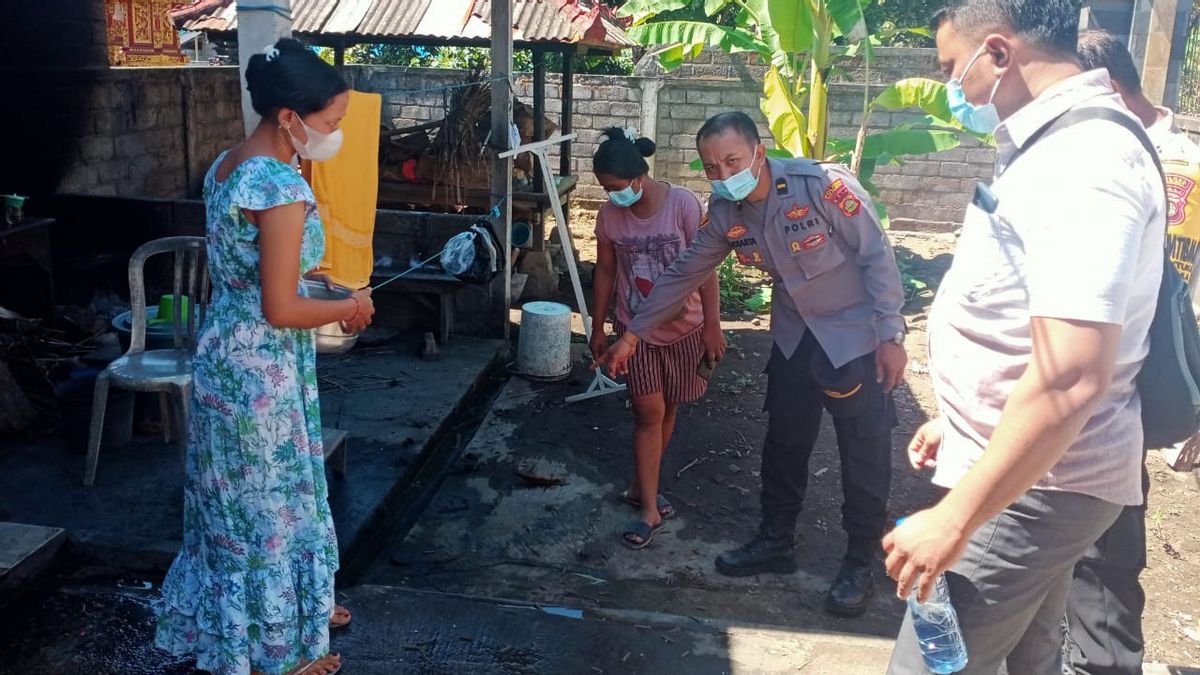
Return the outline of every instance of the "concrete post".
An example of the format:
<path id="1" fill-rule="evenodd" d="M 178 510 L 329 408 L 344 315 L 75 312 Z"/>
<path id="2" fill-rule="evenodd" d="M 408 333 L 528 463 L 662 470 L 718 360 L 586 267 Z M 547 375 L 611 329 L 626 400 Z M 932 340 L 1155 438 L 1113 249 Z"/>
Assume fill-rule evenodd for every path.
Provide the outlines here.
<path id="1" fill-rule="evenodd" d="M 1181 41 L 1186 40 L 1186 12 L 1190 11 L 1191 3 L 1178 0 L 1140 0 L 1135 8 L 1134 21 L 1135 37 L 1141 33 L 1141 27 L 1145 26 L 1145 38 L 1144 59 L 1142 63 L 1142 83 L 1146 96 L 1156 104 L 1170 104 L 1175 94 L 1169 87 L 1172 72 L 1178 73 L 1178 68 L 1172 68 L 1172 58 L 1179 28 L 1185 34 Z M 1184 17 L 1180 26 L 1179 19 L 1182 5 Z"/>
<path id="2" fill-rule="evenodd" d="M 253 54 L 262 52 L 281 38 L 291 36 L 292 26 L 291 0 L 261 0 L 251 5 L 244 6 L 239 2 L 237 11 L 239 64 L 242 87 L 241 99 L 245 132 L 248 137 L 260 121 L 260 117 L 253 110 L 249 93 L 246 89 L 245 72 L 249 59 Z"/>
<path id="3" fill-rule="evenodd" d="M 664 85 L 664 79 L 655 77 L 641 79 L 642 92 L 640 128 L 641 135 L 656 142 L 658 110 L 659 93 Z M 646 159 L 653 176 L 655 166 L 655 155 Z"/>

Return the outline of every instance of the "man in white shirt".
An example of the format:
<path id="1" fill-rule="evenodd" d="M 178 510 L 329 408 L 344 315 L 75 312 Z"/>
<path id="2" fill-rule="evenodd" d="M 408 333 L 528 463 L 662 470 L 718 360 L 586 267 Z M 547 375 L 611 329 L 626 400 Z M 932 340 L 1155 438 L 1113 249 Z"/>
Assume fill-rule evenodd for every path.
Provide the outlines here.
<path id="1" fill-rule="evenodd" d="M 933 482 L 950 490 L 935 507 L 913 514 L 884 539 L 888 570 L 903 598 L 914 588 L 922 600 L 943 571 L 963 630 L 969 661 L 962 672 L 994 675 L 1005 663 L 1009 673 L 1040 675 L 1059 672 L 1062 645 L 1061 626 L 1074 565 L 1127 506 L 1141 503 L 1142 426 L 1135 378 L 1148 351 L 1148 335 L 1161 279 L 1165 201 L 1159 171 L 1137 137 L 1112 121 L 1089 120 L 1041 136 L 1042 131 L 1068 111 L 1096 106 L 1128 115 L 1103 72 L 1082 72 L 1076 57 L 1078 8 L 1072 0 L 954 0 L 934 18 L 939 60 L 947 76 L 951 109 L 966 127 L 995 134 L 998 153 L 995 180 L 968 209 L 953 266 L 942 283 L 929 320 L 930 368 L 941 415 L 920 429 L 908 452 L 915 467 L 937 467 Z M 889 673 L 926 673 L 910 616 L 900 630 Z"/>
<path id="2" fill-rule="evenodd" d="M 1117 520 L 1085 554 L 1076 566 L 1068 602 L 1068 661 L 1075 675 L 1136 675 L 1141 673 L 1144 650 L 1142 624 L 1145 596 L 1137 578 L 1146 565 L 1145 503 L 1124 508 Z M 1106 31 L 1087 31 L 1079 36 L 1078 48 L 1081 67 L 1087 70 L 1104 70 L 1108 72 L 1114 89 L 1128 109 L 1143 123 L 1162 161 L 1173 170 L 1179 165 L 1187 166 L 1200 162 L 1200 148 L 1176 127 L 1172 110 L 1154 106 L 1144 95 L 1137 69 L 1125 44 Z M 1149 477 L 1142 468 L 1143 494 L 1149 493 Z M 1174 205 L 1181 211 L 1186 210 L 1186 203 Z M 1195 261 L 1189 260 L 1185 263 L 1189 271 Z"/>

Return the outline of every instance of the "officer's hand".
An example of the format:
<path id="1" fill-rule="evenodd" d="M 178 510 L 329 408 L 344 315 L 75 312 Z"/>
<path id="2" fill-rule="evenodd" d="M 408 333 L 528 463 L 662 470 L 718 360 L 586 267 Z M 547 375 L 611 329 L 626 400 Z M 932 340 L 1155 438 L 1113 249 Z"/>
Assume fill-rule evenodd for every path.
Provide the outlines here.
<path id="1" fill-rule="evenodd" d="M 705 350 L 705 358 L 711 368 L 715 368 L 718 363 L 723 359 L 726 351 L 726 341 L 723 332 L 719 323 L 713 324 L 705 324 L 703 329 L 702 338 Z"/>
<path id="2" fill-rule="evenodd" d="M 891 342 L 881 343 L 876 352 L 877 382 L 882 383 L 885 392 L 890 392 L 900 384 L 903 378 L 907 362 L 907 355 L 903 347 Z"/>
<path id="3" fill-rule="evenodd" d="M 620 339 L 606 350 L 603 356 L 596 359 L 591 368 L 595 370 L 601 367 L 607 368 L 610 377 L 617 377 L 628 373 L 628 362 L 636 349 L 637 337 L 629 332 L 625 332 Z"/>
<path id="4" fill-rule="evenodd" d="M 938 453 L 943 437 L 942 419 L 937 418 L 922 425 L 917 431 L 909 445 L 907 451 L 910 464 L 915 470 L 919 470 L 936 467 Z"/>

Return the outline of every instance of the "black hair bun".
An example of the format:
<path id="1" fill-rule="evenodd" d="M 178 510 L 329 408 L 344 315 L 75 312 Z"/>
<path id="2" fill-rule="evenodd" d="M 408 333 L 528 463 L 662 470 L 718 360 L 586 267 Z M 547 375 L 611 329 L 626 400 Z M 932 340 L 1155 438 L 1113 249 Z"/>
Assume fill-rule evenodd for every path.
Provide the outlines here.
<path id="1" fill-rule="evenodd" d="M 250 57 L 247 63 L 245 77 L 253 108 L 261 117 L 269 117 L 282 108 L 292 109 L 302 117 L 323 109 L 336 96 L 347 90 L 348 86 L 337 69 L 323 61 L 318 55 L 296 39 L 282 38 L 269 48 Z"/>
<path id="2" fill-rule="evenodd" d="M 643 157 L 649 157 L 653 156 L 656 150 L 656 144 L 648 138 L 642 137 L 637 139 L 634 143 L 635 146 Z"/>

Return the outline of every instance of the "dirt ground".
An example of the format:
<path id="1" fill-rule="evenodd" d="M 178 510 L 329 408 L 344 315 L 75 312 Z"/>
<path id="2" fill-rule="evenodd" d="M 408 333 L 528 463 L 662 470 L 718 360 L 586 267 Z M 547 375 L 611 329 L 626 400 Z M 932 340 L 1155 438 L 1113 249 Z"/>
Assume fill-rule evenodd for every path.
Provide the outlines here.
<path id="1" fill-rule="evenodd" d="M 632 554 L 619 546 L 617 530 L 630 514 L 608 499 L 627 479 L 632 418 L 619 395 L 576 406 L 564 406 L 562 396 L 582 389 L 591 376 L 581 370 L 566 384 L 529 387 L 519 403 L 499 404 L 494 414 L 504 433 L 476 441 L 480 449 L 467 455 L 423 521 L 406 542 L 396 542 L 394 562 L 378 565 L 369 576 L 370 583 L 397 583 L 454 592 L 603 607 L 621 607 L 886 637 L 893 636 L 904 605 L 885 594 L 861 620 L 833 619 L 819 610 L 825 589 L 845 545 L 840 526 L 839 468 L 831 429 L 825 429 L 810 466 L 810 493 L 800 526 L 801 570 L 794 578 L 724 579 L 712 571 L 712 555 L 751 536 L 757 523 L 760 448 L 766 417 L 761 411 L 765 387 L 764 368 L 771 344 L 767 317 L 736 316 L 726 321 L 731 353 L 714 378 L 709 393 L 699 404 L 682 409 L 675 438 L 663 466 L 663 487 L 681 512 L 681 520 L 657 538 L 649 551 Z M 1173 473 L 1154 452 L 1149 464 L 1153 485 L 1147 518 L 1149 565 L 1142 578 L 1148 601 L 1144 620 L 1148 661 L 1180 666 L 1200 666 L 1200 539 L 1194 515 L 1200 511 L 1200 482 L 1196 473 Z M 901 450 L 912 433 L 934 410 L 926 360 L 925 322 L 931 297 L 918 297 L 908 304 L 910 372 L 897 397 L 900 425 L 896 432 L 891 512 L 899 517 L 937 499 L 926 477 L 907 468 Z M 893 238 L 901 261 L 933 290 L 951 262 L 954 236 L 895 232 Z M 522 459 L 536 462 L 554 456 L 551 468 L 569 476 L 569 486 L 532 491 L 515 484 L 511 464 Z M 590 212 L 574 211 L 571 223 L 581 261 L 595 260 Z M 469 516 L 480 499 L 492 502 L 497 513 Z"/>

